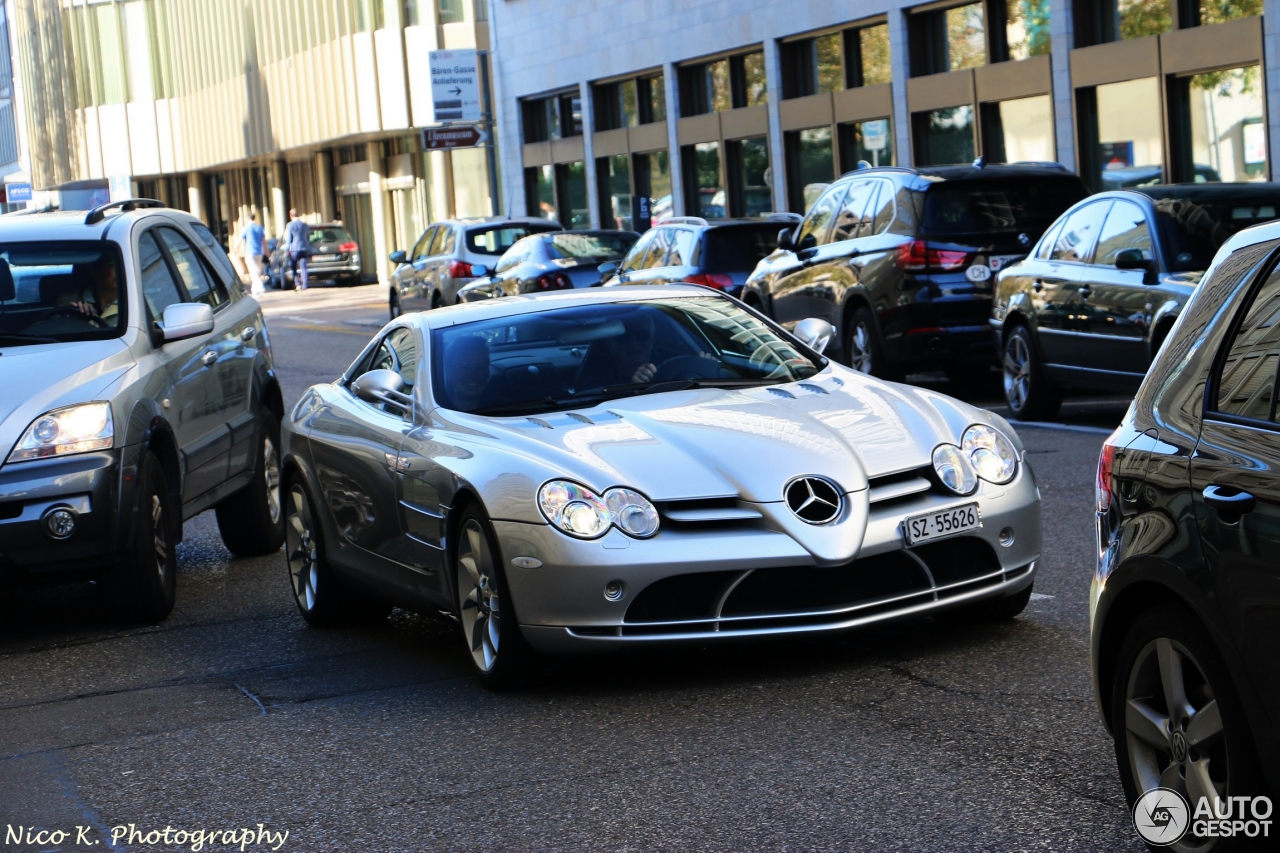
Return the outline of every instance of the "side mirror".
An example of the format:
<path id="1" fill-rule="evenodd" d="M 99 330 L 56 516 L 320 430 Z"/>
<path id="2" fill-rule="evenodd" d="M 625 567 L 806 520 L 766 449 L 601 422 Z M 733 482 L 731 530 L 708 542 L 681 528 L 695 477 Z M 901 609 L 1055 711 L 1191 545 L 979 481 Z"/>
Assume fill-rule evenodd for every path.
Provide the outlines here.
<path id="1" fill-rule="evenodd" d="M 363 374 L 351 383 L 350 389 L 361 400 L 376 405 L 388 405 L 407 413 L 412 403 L 412 398 L 403 393 L 404 381 L 401 375 L 390 369 L 376 369 Z"/>
<path id="2" fill-rule="evenodd" d="M 599 282 L 591 286 L 600 286 L 617 272 L 619 268 L 619 264 L 615 262 L 606 262 L 599 265 L 597 269 L 600 275 Z"/>
<path id="3" fill-rule="evenodd" d="M 163 342 L 168 343 L 205 335 L 215 330 L 212 309 L 209 305 L 201 303 L 176 303 L 168 306 L 164 311 L 160 324 Z"/>
<path id="4" fill-rule="evenodd" d="M 1156 282 L 1155 274 L 1158 270 L 1155 259 L 1145 258 L 1141 250 L 1131 248 L 1120 251 L 1116 257 L 1115 262 L 1116 269 L 1129 270 L 1139 269 L 1145 272 L 1144 283 L 1151 284 Z"/>
<path id="5" fill-rule="evenodd" d="M 489 275 L 489 271 L 486 265 L 480 264 L 471 264 L 471 270 L 472 276 L 477 278 L 484 277 Z"/>
<path id="6" fill-rule="evenodd" d="M 819 318 L 806 318 L 797 323 L 793 329 L 793 334 L 807 346 L 816 352 L 821 354 L 829 344 L 836 331 L 832 324 Z"/>
<path id="7" fill-rule="evenodd" d="M 407 263 L 407 257 L 406 252 L 400 250 L 392 252 L 389 256 L 389 260 L 397 264 L 402 264 Z"/>
<path id="8" fill-rule="evenodd" d="M 793 233 L 791 228 L 782 228 L 778 234 L 778 241 L 777 245 L 780 250 L 791 252 L 795 250 L 795 245 L 793 237 Z"/>

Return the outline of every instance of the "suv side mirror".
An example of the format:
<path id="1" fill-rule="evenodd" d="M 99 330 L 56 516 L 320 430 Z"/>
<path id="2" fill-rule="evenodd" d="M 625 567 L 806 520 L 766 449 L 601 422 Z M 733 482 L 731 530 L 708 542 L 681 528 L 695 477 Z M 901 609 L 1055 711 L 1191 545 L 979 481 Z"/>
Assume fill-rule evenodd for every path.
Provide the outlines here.
<path id="1" fill-rule="evenodd" d="M 837 330 L 827 321 L 817 318 L 806 318 L 797 323 L 793 329 L 793 334 L 802 342 L 811 349 L 820 354 L 825 350 Z"/>
<path id="2" fill-rule="evenodd" d="M 782 228 L 778 234 L 778 248 L 784 251 L 793 252 L 795 249 L 795 243 L 793 237 L 792 229 L 788 228 Z"/>
<path id="3" fill-rule="evenodd" d="M 361 400 L 376 405 L 389 405 L 407 414 L 412 404 L 412 398 L 403 393 L 404 381 L 400 374 L 390 369 L 377 369 L 366 372 L 351 383 L 351 391 Z"/>
<path id="4" fill-rule="evenodd" d="M 164 343 L 179 341 L 208 334 L 214 330 L 214 320 L 211 306 L 203 303 L 176 303 L 168 306 L 164 311 L 159 325 L 160 336 Z"/>
<path id="5" fill-rule="evenodd" d="M 394 263 L 399 264 L 403 264 L 407 262 L 407 256 L 405 252 L 401 250 L 393 251 L 389 256 L 389 260 Z"/>

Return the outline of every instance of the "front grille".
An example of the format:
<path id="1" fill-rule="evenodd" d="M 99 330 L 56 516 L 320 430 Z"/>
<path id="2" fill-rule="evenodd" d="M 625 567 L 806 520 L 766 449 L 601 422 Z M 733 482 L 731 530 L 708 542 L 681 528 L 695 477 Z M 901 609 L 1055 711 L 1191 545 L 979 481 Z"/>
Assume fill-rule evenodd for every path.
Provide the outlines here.
<path id="1" fill-rule="evenodd" d="M 626 612 L 623 626 L 600 630 L 626 637 L 707 631 L 717 632 L 831 623 L 941 600 L 997 584 L 1024 572 L 1025 568 L 1004 573 L 992 547 L 978 537 L 957 537 L 908 550 L 865 557 L 837 567 L 777 567 L 743 571 L 719 571 L 671 576 L 655 582 L 638 593 Z"/>

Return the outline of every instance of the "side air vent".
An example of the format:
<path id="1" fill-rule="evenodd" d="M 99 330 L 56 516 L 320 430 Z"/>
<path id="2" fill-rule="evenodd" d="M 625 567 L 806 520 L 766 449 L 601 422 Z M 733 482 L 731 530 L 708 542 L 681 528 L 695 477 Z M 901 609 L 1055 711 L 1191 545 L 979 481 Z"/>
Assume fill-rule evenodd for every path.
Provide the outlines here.
<path id="1" fill-rule="evenodd" d="M 657 502 L 656 507 L 664 520 L 679 524 L 698 525 L 717 525 L 721 524 L 754 521 L 763 517 L 760 512 L 748 506 L 741 504 L 736 496 L 719 497 Z"/>
<path id="2" fill-rule="evenodd" d="M 932 480 L 927 476 L 928 469 L 920 468 L 883 476 L 869 478 L 869 503 L 874 504 L 902 499 L 931 490 L 933 486 Z"/>

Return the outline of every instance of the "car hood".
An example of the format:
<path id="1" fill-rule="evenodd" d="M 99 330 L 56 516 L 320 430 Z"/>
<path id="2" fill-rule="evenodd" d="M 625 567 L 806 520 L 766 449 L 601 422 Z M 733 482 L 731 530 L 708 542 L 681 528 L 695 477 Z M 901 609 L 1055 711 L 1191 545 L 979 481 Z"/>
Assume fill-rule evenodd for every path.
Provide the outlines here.
<path id="1" fill-rule="evenodd" d="M 0 399 L 0 465 L 31 422 L 48 410 L 95 400 L 102 391 L 134 363 L 131 352 L 121 339 L 0 348 L 0 386 L 5 390 Z M 121 412 L 113 412 L 118 430 L 123 428 Z"/>

